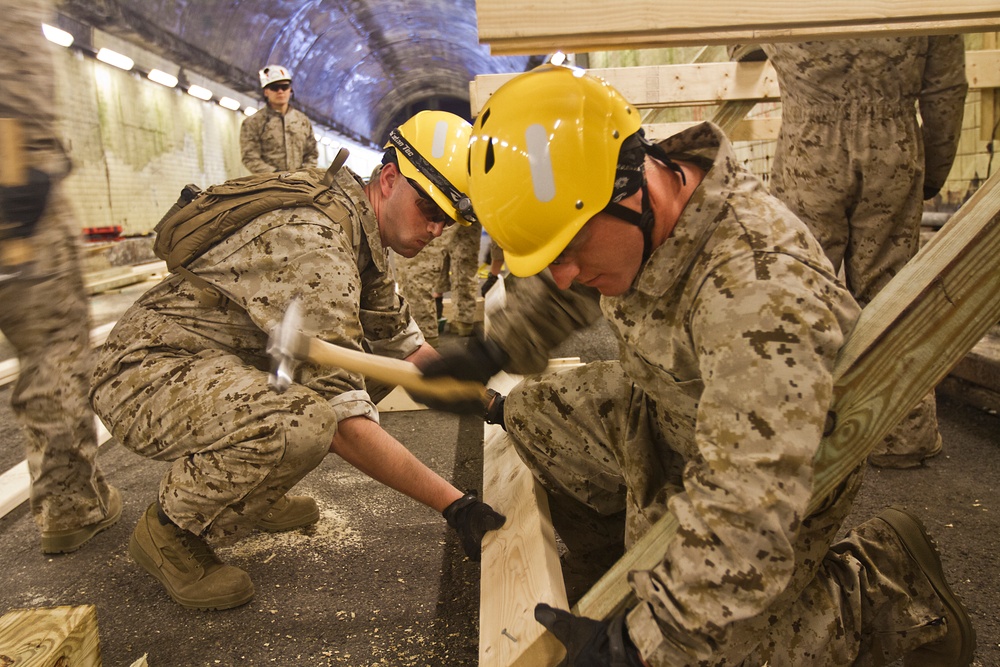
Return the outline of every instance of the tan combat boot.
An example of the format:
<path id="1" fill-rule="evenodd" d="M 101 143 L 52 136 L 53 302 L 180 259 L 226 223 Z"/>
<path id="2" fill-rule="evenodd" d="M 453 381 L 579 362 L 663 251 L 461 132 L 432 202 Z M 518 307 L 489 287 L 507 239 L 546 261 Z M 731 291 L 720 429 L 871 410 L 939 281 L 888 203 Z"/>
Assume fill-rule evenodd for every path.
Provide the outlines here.
<path id="1" fill-rule="evenodd" d="M 247 573 L 235 567 L 223 564 L 203 539 L 172 524 L 162 525 L 157 514 L 157 504 L 153 503 L 140 519 L 130 539 L 129 551 L 134 561 L 161 582 L 171 597 L 182 606 L 195 609 L 228 609 L 247 603 L 254 595 L 253 585 Z"/>
<path id="2" fill-rule="evenodd" d="M 121 515 L 122 509 L 122 500 L 119 490 L 114 487 L 109 487 L 109 496 L 103 519 L 95 523 L 72 529 L 41 532 L 41 551 L 45 554 L 54 554 L 69 553 L 77 550 L 97 534 L 117 523 Z"/>
<path id="3" fill-rule="evenodd" d="M 948 633 L 942 638 L 924 645 L 904 656 L 903 661 L 904 667 L 966 667 L 971 664 L 976 643 L 976 636 L 967 612 L 946 581 L 941 562 L 935 547 L 924 526 L 917 518 L 899 508 L 889 507 L 876 517 L 888 524 L 896 534 L 908 555 L 930 582 L 945 608 L 945 622 Z"/>
<path id="4" fill-rule="evenodd" d="M 283 496 L 275 502 L 265 515 L 257 521 L 256 526 L 262 530 L 270 532 L 282 532 L 315 524 L 319 518 L 319 512 L 317 504 L 313 498 L 305 496 Z"/>

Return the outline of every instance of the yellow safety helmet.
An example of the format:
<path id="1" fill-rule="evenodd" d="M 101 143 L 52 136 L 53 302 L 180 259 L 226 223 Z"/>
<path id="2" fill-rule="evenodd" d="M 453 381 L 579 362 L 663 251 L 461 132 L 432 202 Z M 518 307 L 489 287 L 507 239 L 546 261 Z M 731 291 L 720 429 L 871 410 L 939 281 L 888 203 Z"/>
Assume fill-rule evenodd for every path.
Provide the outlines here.
<path id="1" fill-rule="evenodd" d="M 546 64 L 507 81 L 488 100 L 473 125 L 469 154 L 469 192 L 485 230 L 504 250 L 507 265 L 516 276 L 531 276 L 543 270 L 561 253 L 585 223 L 609 204 L 613 194 L 619 153 L 624 140 L 639 131 L 641 122 L 638 111 L 605 81 L 578 68 Z"/>
<path id="2" fill-rule="evenodd" d="M 455 114 L 438 110 L 426 110 L 418 113 L 390 132 L 385 148 L 394 148 L 399 169 L 403 176 L 416 182 L 433 201 L 455 221 L 467 226 L 476 221 L 471 202 L 466 194 L 468 181 L 468 150 L 471 125 L 465 120 Z"/>

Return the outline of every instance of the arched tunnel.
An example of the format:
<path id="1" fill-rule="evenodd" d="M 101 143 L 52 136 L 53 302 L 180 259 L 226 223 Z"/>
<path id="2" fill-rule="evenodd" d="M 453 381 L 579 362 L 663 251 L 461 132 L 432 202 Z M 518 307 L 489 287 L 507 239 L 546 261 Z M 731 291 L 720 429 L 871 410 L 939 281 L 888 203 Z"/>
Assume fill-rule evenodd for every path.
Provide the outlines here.
<path id="1" fill-rule="evenodd" d="M 309 0 L 303 3 L 280 0 L 64 0 L 58 8 L 66 23 L 78 22 L 144 45 L 187 68 L 249 94 L 258 94 L 257 71 L 268 64 L 282 64 L 293 72 L 296 105 L 317 121 L 353 138 L 381 145 L 389 129 L 422 108 L 443 109 L 468 117 L 469 82 L 478 74 L 522 71 L 530 62 L 526 56 L 490 56 L 488 46 L 478 44 L 475 0 Z"/>

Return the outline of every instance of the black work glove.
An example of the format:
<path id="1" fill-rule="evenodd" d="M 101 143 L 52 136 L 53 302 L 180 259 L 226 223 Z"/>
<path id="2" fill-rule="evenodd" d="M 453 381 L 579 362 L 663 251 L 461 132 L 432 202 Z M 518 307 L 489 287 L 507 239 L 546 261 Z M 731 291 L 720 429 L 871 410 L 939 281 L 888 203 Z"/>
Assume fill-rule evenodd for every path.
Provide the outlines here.
<path id="1" fill-rule="evenodd" d="M 537 621 L 548 629 L 566 647 L 567 655 L 557 667 L 644 667 L 638 652 L 628 635 L 623 614 L 619 614 L 607 621 L 599 621 L 589 618 L 576 616 L 567 611 L 555 608 L 542 602 L 535 606 L 534 616 Z"/>
<path id="2" fill-rule="evenodd" d="M 438 377 L 445 376 L 478 382 L 485 385 L 491 377 L 501 370 L 508 359 L 508 355 L 495 343 L 478 335 L 474 335 L 468 339 L 465 350 L 443 352 L 438 358 L 425 361 L 417 366 L 426 377 Z"/>
<path id="3" fill-rule="evenodd" d="M 476 335 L 469 338 L 465 350 L 446 351 L 437 358 L 419 363 L 418 367 L 426 377 L 451 377 L 456 379 L 476 382 L 485 385 L 488 380 L 500 371 L 508 356 L 493 342 Z M 487 405 L 481 400 L 447 401 L 408 390 L 413 398 L 433 409 L 464 415 L 475 415 L 485 419 Z"/>
<path id="4" fill-rule="evenodd" d="M 465 554 L 473 561 L 479 561 L 481 557 L 481 542 L 484 536 L 488 531 L 498 529 L 503 526 L 507 518 L 494 510 L 489 505 L 479 500 L 475 491 L 468 492 L 461 498 L 450 504 L 442 513 L 449 526 L 455 529 L 459 536 Z"/>
<path id="5" fill-rule="evenodd" d="M 490 273 L 481 288 L 481 294 L 484 298 L 490 289 L 498 280 L 498 276 Z"/>
<path id="6" fill-rule="evenodd" d="M 923 199 L 928 200 L 932 199 L 940 192 L 941 186 L 937 186 L 925 184 L 923 187 Z"/>
<path id="7" fill-rule="evenodd" d="M 28 170 L 28 182 L 18 186 L 0 186 L 0 239 L 26 238 L 31 236 L 46 206 L 51 186 L 51 178 L 44 172 L 33 168 Z"/>

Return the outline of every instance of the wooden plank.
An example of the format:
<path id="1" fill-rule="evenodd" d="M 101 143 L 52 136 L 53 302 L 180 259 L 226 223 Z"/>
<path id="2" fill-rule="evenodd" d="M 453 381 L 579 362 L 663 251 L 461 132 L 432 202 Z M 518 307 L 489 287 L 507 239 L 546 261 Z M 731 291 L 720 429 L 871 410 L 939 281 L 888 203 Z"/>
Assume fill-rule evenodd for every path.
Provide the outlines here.
<path id="1" fill-rule="evenodd" d="M 484 539 L 481 569 L 480 642 L 480 667 L 518 666 L 530 667 L 560 660 L 564 652 L 562 645 L 552 637 L 534 619 L 533 608 L 541 600 L 563 609 L 568 606 L 565 587 L 546 495 L 514 450 L 502 428 L 495 425 L 485 425 L 483 498 L 509 518 L 503 529 L 491 533 Z M 501 372 L 491 380 L 490 386 L 506 396 L 521 378 Z M 550 358 L 548 371 L 566 370 L 582 365 L 578 357 Z"/>
<path id="2" fill-rule="evenodd" d="M 835 397 L 836 427 L 831 435 L 823 439 L 817 456 L 814 498 L 809 510 L 814 510 L 851 470 L 861 463 L 886 434 L 966 354 L 1000 318 L 1000 266 L 995 259 L 1000 253 L 1000 174 L 994 174 L 866 308 L 838 358 L 835 370 Z M 651 569 L 659 563 L 666 542 L 675 538 L 678 526 L 675 517 L 668 513 L 650 529 L 600 581 L 572 609 L 577 615 L 606 619 L 632 600 L 627 578 L 629 571 Z M 547 641 L 543 634 L 536 642 Z M 553 665 L 552 660 L 537 665 Z"/>
<path id="3" fill-rule="evenodd" d="M 780 91 L 776 74 L 770 63 L 766 62 L 723 62 L 611 68 L 595 68 L 587 71 L 607 81 L 631 103 L 641 109 L 718 104 L 730 101 L 755 102 L 780 100 Z M 966 51 L 966 66 L 970 89 L 989 89 L 1000 87 L 1000 50 Z M 470 86 L 472 113 L 477 115 L 486 101 L 502 84 L 519 74 L 508 74 L 477 75 Z"/>
<path id="4" fill-rule="evenodd" d="M 710 62 L 702 63 L 612 68 L 594 68 L 586 71 L 605 80 L 637 108 L 656 108 L 666 106 L 685 106 L 715 104 L 730 100 L 759 101 L 777 101 L 780 97 L 777 75 L 769 62 Z M 519 74 L 493 74 L 476 76 L 472 84 L 470 101 L 473 115 L 478 114 L 486 100 L 504 83 Z"/>
<path id="5" fill-rule="evenodd" d="M 845 0 L 838 3 L 774 2 L 770 0 L 749 0 L 694 3 L 670 3 L 669 7 L 655 0 L 581 0 L 573 4 L 572 12 L 557 3 L 540 3 L 533 0 L 476 0 L 479 42 L 489 45 L 492 54 L 541 54 L 560 50 L 569 52 L 775 41 L 795 41 L 885 35 L 978 32 L 995 30 L 1000 21 L 1000 9 L 995 0 L 968 0 L 949 3 L 946 8 L 921 0 L 872 1 L 868 0 Z"/>
<path id="6" fill-rule="evenodd" d="M 0 618 L 0 665 L 14 665 L 26 667 L 59 667 L 63 666 L 82 667 L 101 667 L 101 660 L 96 609 L 93 605 L 12 610 Z"/>
<path id="7" fill-rule="evenodd" d="M 483 500 L 508 517 L 505 527 L 487 534 L 483 541 L 481 571 L 480 640 L 479 667 L 514 666 L 530 667 L 543 664 L 554 664 L 564 656 L 562 645 L 533 619 L 534 605 L 542 601 L 565 610 L 568 604 L 546 495 L 510 444 L 505 431 L 497 425 L 485 425 Z M 519 379 L 500 373 L 489 385 L 506 395 Z"/>

